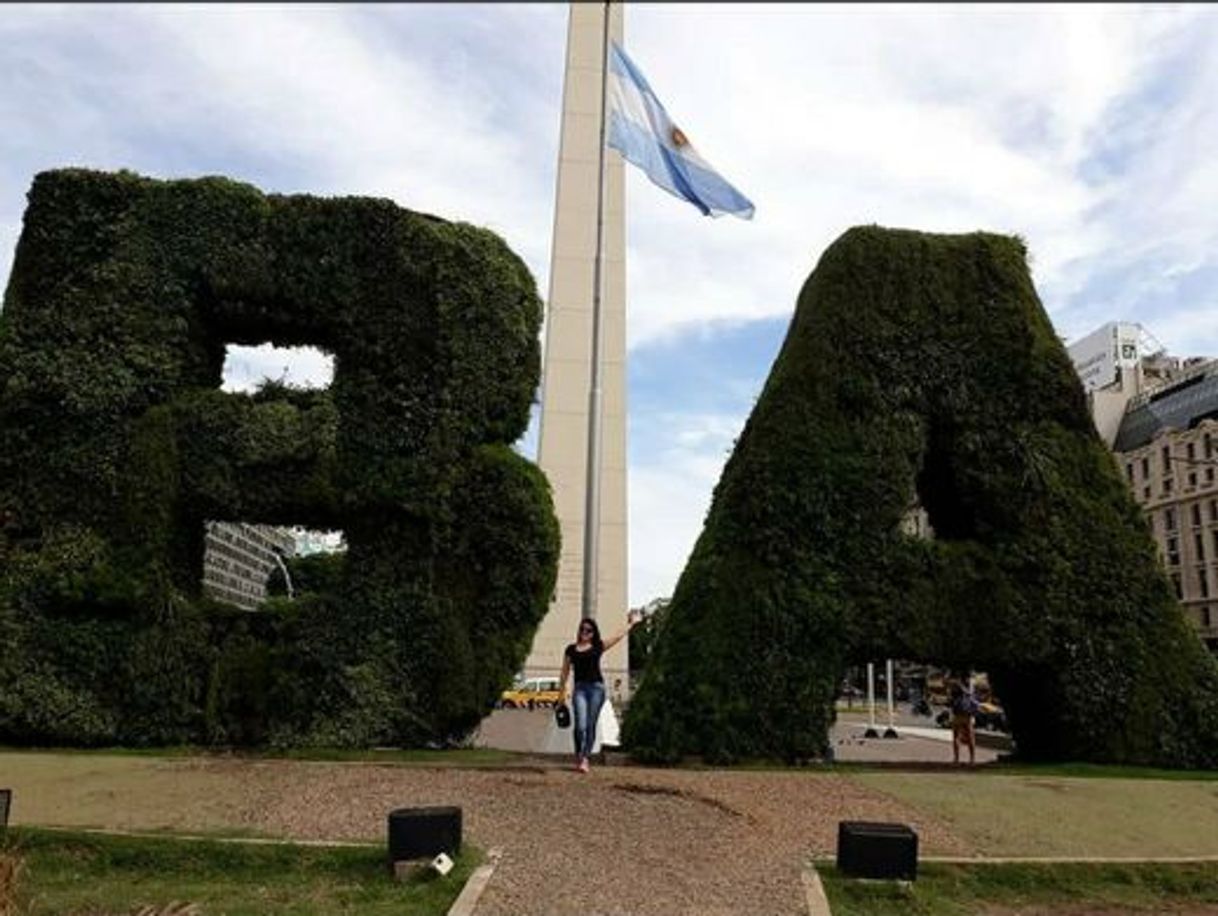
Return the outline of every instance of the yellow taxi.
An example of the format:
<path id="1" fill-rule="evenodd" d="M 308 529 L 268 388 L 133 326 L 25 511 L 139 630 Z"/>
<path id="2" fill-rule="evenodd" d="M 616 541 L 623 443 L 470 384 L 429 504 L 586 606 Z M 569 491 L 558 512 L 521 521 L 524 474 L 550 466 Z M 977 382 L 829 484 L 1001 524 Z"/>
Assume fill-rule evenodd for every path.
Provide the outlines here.
<path id="1" fill-rule="evenodd" d="M 561 701 L 558 677 L 532 678 L 524 680 L 505 691 L 501 695 L 499 705 L 504 708 L 536 708 L 553 707 Z"/>

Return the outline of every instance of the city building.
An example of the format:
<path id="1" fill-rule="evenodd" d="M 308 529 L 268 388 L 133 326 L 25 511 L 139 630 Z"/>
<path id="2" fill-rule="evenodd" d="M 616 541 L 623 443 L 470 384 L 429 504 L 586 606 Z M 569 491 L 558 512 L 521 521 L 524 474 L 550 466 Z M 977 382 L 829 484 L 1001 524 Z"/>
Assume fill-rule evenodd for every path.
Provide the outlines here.
<path id="1" fill-rule="evenodd" d="M 929 519 L 929 514 L 916 500 L 914 505 L 908 510 L 900 523 L 900 529 L 906 536 L 925 539 L 934 539 L 934 531 Z"/>
<path id="2" fill-rule="evenodd" d="M 205 526 L 205 542 L 203 590 L 207 596 L 253 611 L 266 597 L 266 583 L 271 573 L 280 563 L 282 557 L 293 556 L 297 540 L 289 529 L 243 523 L 207 522 Z"/>
<path id="3" fill-rule="evenodd" d="M 1109 448 L 1113 447 L 1128 404 L 1135 397 L 1175 378 L 1182 368 L 1180 359 L 1166 354 L 1162 347 L 1140 324 L 1125 322 L 1110 322 L 1067 347 L 1068 351 L 1085 391 L 1097 430 Z"/>
<path id="4" fill-rule="evenodd" d="M 1206 646 L 1218 653 L 1218 360 L 1170 357 L 1159 348 L 1147 353 L 1123 349 L 1134 337 L 1129 329 L 1136 328 L 1143 342 L 1146 336 L 1137 325 L 1111 323 L 1069 348 L 1087 393 L 1097 429 L 1110 447 L 1137 501 L 1145 513 L 1174 590 Z"/>
<path id="5" fill-rule="evenodd" d="M 289 529 L 294 541 L 296 556 L 307 556 L 319 553 L 327 553 L 346 552 L 346 543 L 341 531 L 316 531 L 297 526 Z"/>

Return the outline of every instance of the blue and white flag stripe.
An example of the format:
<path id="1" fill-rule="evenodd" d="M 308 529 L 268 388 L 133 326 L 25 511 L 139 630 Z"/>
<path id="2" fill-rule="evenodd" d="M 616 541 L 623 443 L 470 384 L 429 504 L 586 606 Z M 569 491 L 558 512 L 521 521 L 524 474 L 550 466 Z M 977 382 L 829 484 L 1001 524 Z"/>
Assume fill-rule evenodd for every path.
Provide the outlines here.
<path id="1" fill-rule="evenodd" d="M 642 169 L 653 183 L 696 206 L 704 215 L 717 216 L 727 213 L 750 220 L 755 212 L 754 205 L 700 156 L 669 116 L 642 74 L 616 42 L 611 46 L 608 73 L 608 145 L 621 153 L 625 159 Z"/>

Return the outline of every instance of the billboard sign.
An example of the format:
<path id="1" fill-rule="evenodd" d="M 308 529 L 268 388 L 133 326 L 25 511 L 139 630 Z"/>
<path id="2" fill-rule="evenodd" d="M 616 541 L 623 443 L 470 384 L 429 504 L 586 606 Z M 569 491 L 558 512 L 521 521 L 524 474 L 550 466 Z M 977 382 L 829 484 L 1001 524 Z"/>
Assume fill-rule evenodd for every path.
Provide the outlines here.
<path id="1" fill-rule="evenodd" d="M 1069 354 L 1086 393 L 1111 384 L 1117 379 L 1118 367 L 1132 368 L 1138 364 L 1139 352 L 1140 324 L 1124 322 L 1110 322 L 1068 347 Z"/>

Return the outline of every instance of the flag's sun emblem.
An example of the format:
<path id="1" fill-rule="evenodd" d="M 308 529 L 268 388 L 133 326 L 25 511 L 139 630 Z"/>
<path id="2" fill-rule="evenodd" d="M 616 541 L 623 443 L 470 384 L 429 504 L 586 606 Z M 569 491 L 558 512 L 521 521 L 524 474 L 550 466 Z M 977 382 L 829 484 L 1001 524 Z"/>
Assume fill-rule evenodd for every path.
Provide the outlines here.
<path id="1" fill-rule="evenodd" d="M 672 143 L 679 148 L 689 145 L 688 137 L 677 127 L 673 126 L 671 132 Z"/>

